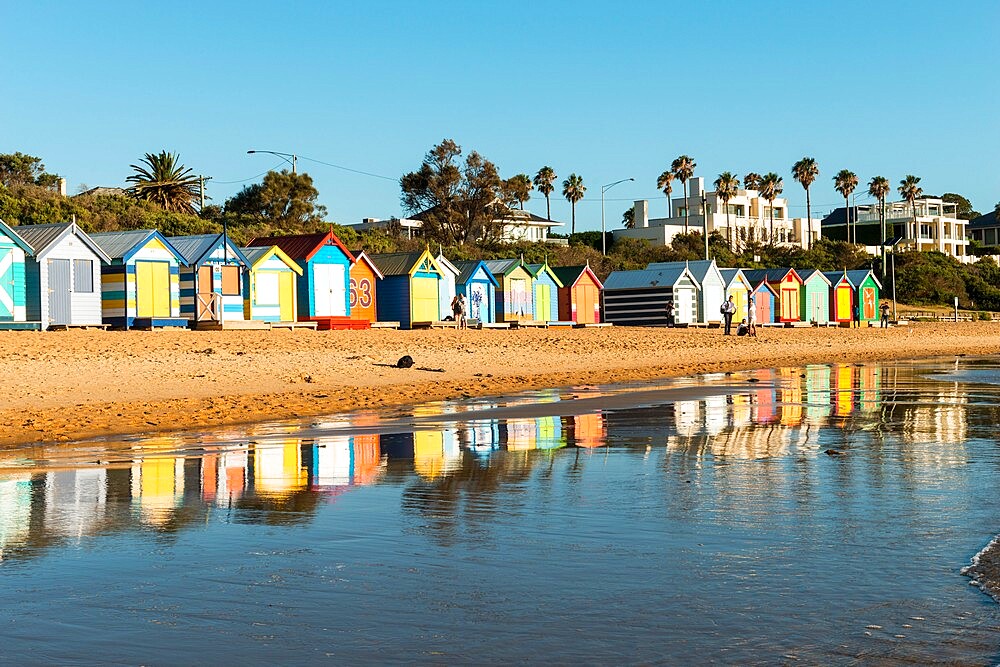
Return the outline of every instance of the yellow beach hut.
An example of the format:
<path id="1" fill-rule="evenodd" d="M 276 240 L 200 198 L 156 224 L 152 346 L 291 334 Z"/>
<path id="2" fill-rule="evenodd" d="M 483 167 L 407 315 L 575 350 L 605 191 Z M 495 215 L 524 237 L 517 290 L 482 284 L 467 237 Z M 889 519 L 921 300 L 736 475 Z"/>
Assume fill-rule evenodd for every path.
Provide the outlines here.
<path id="1" fill-rule="evenodd" d="M 413 328 L 415 323 L 428 323 L 440 320 L 439 303 L 439 282 L 443 279 L 444 271 L 428 249 L 422 252 L 379 254 L 369 255 L 372 261 L 383 275 L 383 279 L 379 286 L 379 297 L 377 303 L 378 318 L 382 321 L 399 321 L 402 328 Z"/>
<path id="2" fill-rule="evenodd" d="M 297 305 L 297 279 L 303 275 L 303 269 L 283 251 L 277 245 L 268 247 L 249 247 L 241 249 L 248 262 L 248 270 L 244 275 L 244 315 L 246 319 L 273 322 L 292 322 L 296 321 Z"/>

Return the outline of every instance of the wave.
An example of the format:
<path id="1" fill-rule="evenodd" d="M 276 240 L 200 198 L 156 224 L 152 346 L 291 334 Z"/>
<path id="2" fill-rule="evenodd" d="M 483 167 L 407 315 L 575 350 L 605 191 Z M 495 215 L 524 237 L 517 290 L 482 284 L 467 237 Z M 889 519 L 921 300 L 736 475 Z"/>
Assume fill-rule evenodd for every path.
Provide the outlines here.
<path id="1" fill-rule="evenodd" d="M 1000 602 L 1000 534 L 972 558 L 971 564 L 961 570 L 961 574 L 970 577 L 971 583 L 992 597 L 995 601 Z"/>

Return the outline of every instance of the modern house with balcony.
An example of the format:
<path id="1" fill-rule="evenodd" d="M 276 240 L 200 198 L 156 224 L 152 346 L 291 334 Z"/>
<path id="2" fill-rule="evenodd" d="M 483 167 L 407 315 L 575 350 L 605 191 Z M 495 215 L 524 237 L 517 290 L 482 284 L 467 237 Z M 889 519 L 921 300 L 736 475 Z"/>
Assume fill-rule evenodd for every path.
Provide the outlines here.
<path id="1" fill-rule="evenodd" d="M 969 240 L 975 241 L 983 248 L 988 248 L 990 252 L 996 253 L 1000 244 L 1000 217 L 997 210 L 980 216 L 969 221 L 967 225 L 967 235 Z"/>
<path id="2" fill-rule="evenodd" d="M 689 209 L 688 228 L 689 232 L 702 231 L 707 217 L 708 233 L 717 232 L 727 239 L 731 247 L 738 250 L 751 243 L 770 243 L 808 248 L 810 235 L 813 242 L 821 237 L 821 220 L 813 219 L 811 229 L 807 218 L 790 218 L 786 199 L 779 197 L 770 202 L 754 190 L 740 189 L 725 208 L 713 189 L 706 192 L 703 178 L 697 177 L 688 181 L 689 196 L 670 200 L 667 218 L 649 218 L 650 205 L 647 200 L 636 200 L 633 211 L 634 228 L 613 230 L 614 238 L 631 238 L 644 239 L 655 245 L 669 245 L 675 235 L 683 233 L 685 226 L 685 211 Z M 771 211 L 772 205 L 774 210 L 773 231 L 772 235 Z"/>
<path id="3" fill-rule="evenodd" d="M 957 217 L 957 205 L 937 198 L 925 197 L 915 201 L 913 207 L 906 201 L 889 202 L 885 203 L 886 240 L 901 238 L 897 246 L 897 250 L 939 251 L 963 261 L 967 261 L 966 220 Z M 880 220 L 880 207 L 877 203 L 852 207 L 851 224 L 851 238 L 866 246 L 871 254 L 878 254 L 883 241 Z M 848 240 L 847 208 L 841 207 L 831 212 L 822 222 L 824 237 L 841 240 Z"/>

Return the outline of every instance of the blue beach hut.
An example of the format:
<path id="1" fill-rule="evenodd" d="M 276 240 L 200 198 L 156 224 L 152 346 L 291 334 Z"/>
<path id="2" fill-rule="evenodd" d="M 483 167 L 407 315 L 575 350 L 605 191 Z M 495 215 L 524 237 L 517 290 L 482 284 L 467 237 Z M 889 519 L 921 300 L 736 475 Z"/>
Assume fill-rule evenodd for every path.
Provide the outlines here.
<path id="1" fill-rule="evenodd" d="M 9 329 L 18 329 L 37 330 L 41 328 L 41 322 L 27 320 L 27 305 L 26 258 L 34 254 L 31 246 L 26 242 L 10 227 L 0 219 L 0 330 Z"/>
<path id="2" fill-rule="evenodd" d="M 456 282 L 456 291 L 466 297 L 468 318 L 485 324 L 490 324 L 495 322 L 496 293 L 499 283 L 482 260 L 454 262 L 455 266 L 460 272 Z"/>
<path id="3" fill-rule="evenodd" d="M 102 311 L 105 324 L 127 329 L 134 327 L 150 328 L 167 326 L 184 327 L 188 322 L 180 313 L 180 290 L 179 271 L 184 259 L 165 237 L 156 230 L 137 230 L 97 233 L 90 236 L 111 259 L 111 263 L 102 267 Z"/>
<path id="4" fill-rule="evenodd" d="M 249 264 L 246 258 L 226 234 L 209 234 L 168 238 L 170 243 L 184 259 L 180 272 L 180 314 L 189 320 L 189 325 L 196 326 L 200 323 L 224 325 L 226 321 L 244 321 L 243 275 Z"/>

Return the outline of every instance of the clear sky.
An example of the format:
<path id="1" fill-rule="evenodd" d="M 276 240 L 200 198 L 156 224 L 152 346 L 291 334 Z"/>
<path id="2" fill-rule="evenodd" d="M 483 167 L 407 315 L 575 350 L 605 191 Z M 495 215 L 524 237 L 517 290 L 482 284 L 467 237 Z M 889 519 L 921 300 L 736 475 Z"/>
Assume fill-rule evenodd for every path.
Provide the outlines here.
<path id="1" fill-rule="evenodd" d="M 842 167 L 855 171 L 863 183 L 878 173 L 896 184 L 907 173 L 917 174 L 926 193 L 960 192 L 984 213 L 1000 199 L 1000 0 L 946 2 L 640 2 L 341 2 L 0 2 L 0 152 L 20 151 L 41 156 L 49 170 L 67 177 L 71 193 L 81 185 L 120 185 L 144 152 L 175 151 L 197 173 L 212 177 L 208 193 L 219 203 L 282 162 L 273 156 L 245 154 L 251 148 L 300 154 L 299 170 L 311 173 L 331 219 L 344 224 L 401 214 L 398 177 L 416 168 L 430 146 L 447 137 L 494 160 L 504 177 L 552 165 L 561 180 L 576 171 L 589 188 L 578 208 L 578 227 L 600 229 L 600 185 L 633 176 L 607 194 L 607 226 L 617 225 L 633 198 L 650 198 L 653 216 L 666 212 L 655 180 L 677 155 L 690 154 L 709 183 L 723 170 L 782 174 L 794 216 L 805 215 L 805 196 L 789 174 L 792 163 L 806 154 L 817 159 L 822 173 L 813 191 L 814 216 L 841 203 L 830 179 Z M 554 192 L 553 218 L 569 222 L 569 204 Z M 544 215 L 544 199 L 536 192 L 526 207 Z M 377 178 L 310 161 L 305 157 L 389 178 Z"/>

